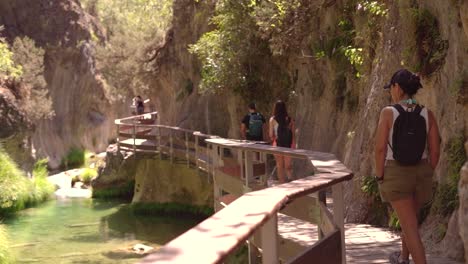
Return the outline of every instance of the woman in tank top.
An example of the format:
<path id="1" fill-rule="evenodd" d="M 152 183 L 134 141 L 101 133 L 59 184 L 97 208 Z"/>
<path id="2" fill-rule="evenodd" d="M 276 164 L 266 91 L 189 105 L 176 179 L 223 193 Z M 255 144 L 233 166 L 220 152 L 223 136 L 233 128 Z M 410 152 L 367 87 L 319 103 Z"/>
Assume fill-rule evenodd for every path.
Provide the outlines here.
<path id="1" fill-rule="evenodd" d="M 387 106 L 381 112 L 376 136 L 375 153 L 375 159 L 376 179 L 379 184 L 379 190 L 383 201 L 389 202 L 397 214 L 402 230 L 402 247 L 400 252 L 395 252 L 390 255 L 390 263 L 408 264 L 410 253 L 415 264 L 426 264 L 425 250 L 419 234 L 417 216 L 421 207 L 432 199 L 432 180 L 433 172 L 439 160 L 440 148 L 440 139 L 437 122 L 436 121 L 433 112 L 422 106 L 417 107 L 417 102 L 413 97 L 422 86 L 419 77 L 405 69 L 395 72 L 385 89 L 389 89 L 394 106 Z M 400 113 L 396 108 L 397 103 L 406 111 L 423 108 L 419 114 L 424 118 L 426 131 L 426 144 L 419 162 L 411 165 L 405 165 L 400 161 L 395 160 L 392 148 L 394 149 L 393 140 L 394 125 Z"/>
<path id="2" fill-rule="evenodd" d="M 294 120 L 289 116 L 286 107 L 286 105 L 283 101 L 279 100 L 275 103 L 273 111 L 272 116 L 269 121 L 269 136 L 272 141 L 273 146 L 293 148 L 295 140 L 294 135 Z M 278 179 L 280 183 L 286 183 L 286 176 L 288 181 L 293 180 L 292 170 L 291 157 L 286 156 L 282 155 L 275 155 L 274 154 L 277 166 L 277 171 Z"/>

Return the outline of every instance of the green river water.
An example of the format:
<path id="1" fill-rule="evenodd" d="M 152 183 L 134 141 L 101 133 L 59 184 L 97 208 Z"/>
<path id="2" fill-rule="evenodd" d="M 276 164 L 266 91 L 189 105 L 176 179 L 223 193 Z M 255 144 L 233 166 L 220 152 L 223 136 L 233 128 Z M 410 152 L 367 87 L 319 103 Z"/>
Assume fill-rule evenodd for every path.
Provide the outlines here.
<path id="1" fill-rule="evenodd" d="M 15 255 L 18 263 L 50 263 L 54 264 L 77 263 L 134 263 L 140 258 L 134 253 L 128 253 L 128 249 L 139 243 L 155 247 L 166 243 L 195 225 L 197 220 L 159 217 L 136 216 L 122 203 L 111 201 L 104 201 L 93 199 L 65 199 L 63 200 L 52 200 L 38 207 L 25 210 L 21 212 L 16 216 L 3 221 L 7 229 L 12 247 L 12 251 Z"/>

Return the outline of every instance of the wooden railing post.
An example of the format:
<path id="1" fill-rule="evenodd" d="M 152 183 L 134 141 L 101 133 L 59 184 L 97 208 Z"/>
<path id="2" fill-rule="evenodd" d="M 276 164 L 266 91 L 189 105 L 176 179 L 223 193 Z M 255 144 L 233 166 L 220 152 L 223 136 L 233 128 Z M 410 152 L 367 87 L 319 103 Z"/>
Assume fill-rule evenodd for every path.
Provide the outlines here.
<path id="1" fill-rule="evenodd" d="M 198 170 L 199 167 L 199 161 L 198 163 L 199 157 L 199 137 L 198 135 L 194 133 L 193 136 L 194 134 L 195 140 L 195 165 Z"/>
<path id="2" fill-rule="evenodd" d="M 323 227 L 319 224 L 322 222 L 321 219 L 327 216 L 322 215 L 321 210 L 318 210 L 318 216 L 319 220 L 318 229 L 318 237 L 319 239 L 323 239 L 325 236 L 324 232 L 323 231 Z M 326 207 L 326 192 L 323 190 L 322 190 L 318 192 L 317 202 L 319 203 L 323 203 Z"/>
<path id="3" fill-rule="evenodd" d="M 186 154 L 187 166 L 190 167 L 189 149 L 189 144 L 188 140 L 189 140 L 188 136 L 188 132 L 184 132 L 185 136 L 185 140 Z"/>
<path id="4" fill-rule="evenodd" d="M 245 177 L 245 181 L 244 192 L 248 192 L 250 191 L 249 182 L 254 178 L 253 163 L 253 153 L 250 151 L 244 151 L 245 158 L 244 161 Z"/>
<path id="5" fill-rule="evenodd" d="M 170 152 L 169 150 L 170 154 L 170 160 L 172 164 L 174 162 L 173 147 L 173 136 L 172 129 L 168 130 L 170 131 Z"/>
<path id="6" fill-rule="evenodd" d="M 157 131 L 158 129 L 158 134 L 157 138 L 158 142 L 159 154 L 160 159 L 162 159 L 162 153 L 163 155 L 162 151 L 163 153 L 161 142 L 161 129 L 158 125 L 157 129 L 158 127 Z"/>
<path id="7" fill-rule="evenodd" d="M 218 167 L 219 161 L 218 150 L 219 146 L 211 145 L 212 148 L 210 152 L 211 160 L 211 170 L 213 179 L 214 193 L 214 208 L 215 212 L 219 211 L 222 207 L 220 203 L 222 195 L 222 190 L 218 185 L 215 179 L 216 169 Z"/>
<path id="8" fill-rule="evenodd" d="M 119 153 L 120 151 L 120 141 L 119 137 L 120 131 L 120 126 L 121 125 L 117 124 L 117 139 L 116 137 L 117 149 Z"/>
<path id="9" fill-rule="evenodd" d="M 333 208 L 334 223 L 337 225 L 341 232 L 341 244 L 342 264 L 346 264 L 345 244 L 345 240 L 344 217 L 344 204 L 343 187 L 343 183 L 340 182 L 332 186 Z"/>
<path id="10" fill-rule="evenodd" d="M 277 214 L 275 213 L 261 228 L 262 252 L 262 259 L 264 264 L 273 264 L 278 263 L 279 258 L 278 255 L 278 229 L 277 225 L 278 223 Z"/>
<path id="11" fill-rule="evenodd" d="M 134 157 L 136 157 L 136 122 L 134 119 L 133 125 L 133 129 L 132 133 L 133 139 L 133 145 Z"/>

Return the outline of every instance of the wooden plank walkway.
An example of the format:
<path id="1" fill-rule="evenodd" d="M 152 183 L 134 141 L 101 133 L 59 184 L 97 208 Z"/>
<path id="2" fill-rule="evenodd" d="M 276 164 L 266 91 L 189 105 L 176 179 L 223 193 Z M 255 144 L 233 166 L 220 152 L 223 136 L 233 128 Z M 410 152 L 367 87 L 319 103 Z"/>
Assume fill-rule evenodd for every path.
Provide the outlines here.
<path id="1" fill-rule="evenodd" d="M 390 263 L 388 259 L 389 255 L 395 251 L 399 251 L 401 246 L 399 235 L 386 229 L 364 224 L 345 224 L 346 257 L 348 264 L 386 264 Z M 318 233 L 317 226 L 285 215 L 279 214 L 278 219 L 278 231 L 282 239 L 287 239 L 303 246 L 307 246 L 318 241 Z M 464 264 L 429 252 L 427 256 L 429 264 Z"/>
<path id="2" fill-rule="evenodd" d="M 400 250 L 401 244 L 398 235 L 386 229 L 363 224 L 346 224 L 345 227 L 346 252 L 348 264 L 352 264 L 389 263 L 388 257 L 392 252 Z M 464 264 L 459 262 L 427 252 L 428 264 Z"/>

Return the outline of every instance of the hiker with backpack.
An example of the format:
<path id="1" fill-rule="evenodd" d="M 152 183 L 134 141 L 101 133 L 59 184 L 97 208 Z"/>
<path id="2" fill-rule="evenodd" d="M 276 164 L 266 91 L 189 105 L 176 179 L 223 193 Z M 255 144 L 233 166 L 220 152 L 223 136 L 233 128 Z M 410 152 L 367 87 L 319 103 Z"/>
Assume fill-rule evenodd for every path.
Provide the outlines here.
<path id="1" fill-rule="evenodd" d="M 418 76 L 405 69 L 401 69 L 394 73 L 389 83 L 383 88 L 390 91 L 393 105 L 387 106 L 381 111 L 376 135 L 375 152 L 375 163 L 376 175 L 374 176 L 378 183 L 380 194 L 383 201 L 389 202 L 397 214 L 402 230 L 402 246 L 401 251 L 392 253 L 390 257 L 390 263 L 409 264 L 409 254 L 416 264 L 426 264 L 425 250 L 418 231 L 418 215 L 420 208 L 432 200 L 432 179 L 434 170 L 439 160 L 440 148 L 440 139 L 438 126 L 433 113 L 425 107 L 418 104 L 413 97 L 422 86 Z"/>
<path id="2" fill-rule="evenodd" d="M 295 140 L 293 131 L 295 130 L 294 125 L 294 120 L 289 116 L 286 107 L 286 105 L 283 101 L 279 100 L 275 103 L 273 110 L 272 116 L 269 121 L 269 135 L 272 140 L 272 145 L 279 147 L 293 148 Z M 292 171 L 291 157 L 286 156 L 282 155 L 275 155 L 275 158 L 277 166 L 277 171 L 278 179 L 280 183 L 286 183 L 286 176 L 288 181 L 293 180 Z"/>
<path id="3" fill-rule="evenodd" d="M 248 113 L 242 120 L 240 129 L 241 133 L 242 139 L 257 141 L 263 141 L 264 125 L 266 121 L 263 115 L 257 112 L 255 103 L 250 103 L 248 106 L 249 115 Z"/>

